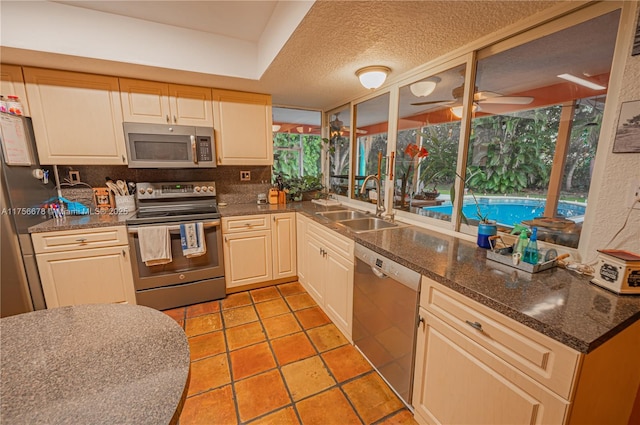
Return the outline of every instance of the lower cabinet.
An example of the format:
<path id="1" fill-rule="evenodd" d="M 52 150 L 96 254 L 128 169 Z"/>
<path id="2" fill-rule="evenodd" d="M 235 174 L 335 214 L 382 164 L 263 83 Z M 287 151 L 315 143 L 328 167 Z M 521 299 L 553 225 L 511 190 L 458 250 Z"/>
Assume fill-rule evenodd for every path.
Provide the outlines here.
<path id="1" fill-rule="evenodd" d="M 222 218 L 224 242 L 225 279 L 227 288 L 237 288 L 269 281 L 296 277 L 296 242 L 295 213 L 279 213 L 277 214 L 253 215 Z"/>
<path id="2" fill-rule="evenodd" d="M 48 308 L 91 303 L 126 303 L 135 304 L 135 294 L 125 226 L 41 233 L 32 234 L 34 247 L 46 304 Z"/>
<path id="3" fill-rule="evenodd" d="M 640 377 L 640 371 L 634 361 L 640 354 L 640 321 L 631 326 L 588 354 L 579 353 L 567 346 L 423 276 L 420 299 L 420 324 L 418 328 L 413 394 L 414 418 L 421 424 L 572 424 L 627 423 L 632 408 Z"/>
<path id="4" fill-rule="evenodd" d="M 302 247 L 298 245 L 298 250 L 301 254 L 303 261 L 299 274 L 305 276 L 300 281 L 308 292 L 345 336 L 351 341 L 352 334 L 354 262 L 353 258 L 354 242 L 349 239 L 316 224 L 311 220 L 299 215 L 298 222 L 303 221 L 307 225 Z"/>

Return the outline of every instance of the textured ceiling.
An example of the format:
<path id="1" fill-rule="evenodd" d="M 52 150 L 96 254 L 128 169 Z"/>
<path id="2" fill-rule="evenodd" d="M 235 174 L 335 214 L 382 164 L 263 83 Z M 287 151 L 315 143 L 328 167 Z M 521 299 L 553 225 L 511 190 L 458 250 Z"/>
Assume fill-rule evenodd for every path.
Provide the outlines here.
<path id="1" fill-rule="evenodd" d="M 366 93 L 355 78 L 355 71 L 367 65 L 385 65 L 392 69 L 391 77 L 401 74 L 484 36 L 551 6 L 558 2 L 485 1 L 333 1 L 317 1 L 263 76 L 261 83 L 273 95 L 274 103 L 309 107 L 330 108 Z"/>
<path id="2" fill-rule="evenodd" d="M 48 53 L 6 47 L 2 48 L 3 62 L 125 76 L 272 94 L 274 104 L 278 105 L 320 109 L 331 108 L 367 93 L 360 85 L 354 73 L 357 69 L 370 65 L 384 65 L 392 68 L 391 79 L 473 41 L 552 6 L 560 2 L 530 1 L 347 1 L 320 0 L 315 3 L 264 73 L 259 81 L 194 72 L 152 67 L 122 62 L 91 59 L 69 55 Z M 183 1 L 184 14 L 193 12 L 200 2 Z M 96 40 L 95 48 L 100 50 L 100 41 Z M 151 14 L 147 19 L 162 19 Z M 238 37 L 252 37 L 247 33 Z"/>

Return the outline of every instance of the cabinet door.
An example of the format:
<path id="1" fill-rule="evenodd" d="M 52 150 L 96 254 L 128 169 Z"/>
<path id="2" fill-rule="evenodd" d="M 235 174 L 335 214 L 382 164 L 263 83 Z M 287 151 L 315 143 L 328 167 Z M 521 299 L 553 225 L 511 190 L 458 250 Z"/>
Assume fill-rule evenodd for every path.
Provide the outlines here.
<path id="1" fill-rule="evenodd" d="M 256 94 L 213 89 L 214 126 L 218 159 L 218 165 L 273 165 L 272 119 L 271 96 Z"/>
<path id="2" fill-rule="evenodd" d="M 172 123 L 182 125 L 189 125 L 207 127 L 213 127 L 212 93 L 210 88 L 182 85 L 171 84 L 169 87 L 171 120 Z"/>
<path id="3" fill-rule="evenodd" d="M 169 100 L 169 86 L 165 83 L 119 78 L 120 89 L 120 93 L 124 118 L 124 122 L 167 124 L 171 123 L 171 114 Z"/>
<path id="4" fill-rule="evenodd" d="M 418 422 L 424 424 L 561 424 L 566 420 L 568 402 L 542 386 L 532 381 L 425 310 L 420 307 L 420 316 L 426 321 L 418 330 L 413 398 L 412 402 Z"/>
<path id="5" fill-rule="evenodd" d="M 323 251 L 322 244 L 311 235 L 307 235 L 305 245 L 305 258 L 307 270 L 306 279 L 307 282 L 305 286 L 308 292 L 320 306 L 324 306 L 325 300 L 325 282 L 324 275 L 326 272 L 326 262 L 322 253 Z"/>
<path id="6" fill-rule="evenodd" d="M 352 336 L 353 293 L 354 264 L 331 250 L 327 250 L 325 269 L 324 275 L 325 279 L 325 302 L 324 309 L 327 314 L 348 339 L 351 340 Z"/>
<path id="7" fill-rule="evenodd" d="M 272 251 L 273 257 L 273 279 L 285 278 L 296 275 L 296 228 L 295 213 L 280 213 L 278 214 L 272 214 L 272 239 L 273 247 Z"/>
<path id="8" fill-rule="evenodd" d="M 128 246 L 116 246 L 114 247 L 89 249 L 81 251 L 59 252 L 44 254 L 40 254 L 36 256 L 46 303 L 48 308 L 91 303 L 126 303 L 135 304 L 135 296 Z"/>
<path id="9" fill-rule="evenodd" d="M 271 247 L 272 243 L 270 230 L 256 231 L 242 232 L 230 234 L 224 236 L 224 251 L 225 273 L 226 286 L 229 288 L 267 281 L 272 279 L 272 258 Z"/>
<path id="10" fill-rule="evenodd" d="M 23 68 L 39 156 L 41 164 L 96 165 L 122 165 L 127 163 L 119 92 L 118 79 L 114 77 L 32 68 Z"/>
<path id="11" fill-rule="evenodd" d="M 8 95 L 15 95 L 19 97 L 23 107 L 23 116 L 31 116 L 29 109 L 22 72 L 22 68 L 19 66 L 2 64 L 0 67 L 0 94 L 2 94 L 6 100 Z"/>
<path id="12" fill-rule="evenodd" d="M 306 259 L 306 247 L 305 243 L 307 230 L 307 219 L 297 212 L 296 218 L 297 260 L 297 269 L 298 279 L 301 284 L 306 287 L 307 282 L 306 277 L 307 272 Z"/>

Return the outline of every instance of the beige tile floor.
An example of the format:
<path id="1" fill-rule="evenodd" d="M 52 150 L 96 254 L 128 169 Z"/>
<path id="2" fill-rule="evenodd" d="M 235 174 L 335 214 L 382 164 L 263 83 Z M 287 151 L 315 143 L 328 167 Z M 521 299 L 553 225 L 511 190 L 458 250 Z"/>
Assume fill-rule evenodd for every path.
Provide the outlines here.
<path id="1" fill-rule="evenodd" d="M 272 424 L 337 425 L 354 424 L 415 425 L 412 414 L 362 356 L 345 338 L 316 304 L 298 282 L 231 294 L 226 299 L 164 311 L 183 327 L 189 339 L 191 354 L 191 378 L 186 401 L 180 419 L 180 425 Z"/>

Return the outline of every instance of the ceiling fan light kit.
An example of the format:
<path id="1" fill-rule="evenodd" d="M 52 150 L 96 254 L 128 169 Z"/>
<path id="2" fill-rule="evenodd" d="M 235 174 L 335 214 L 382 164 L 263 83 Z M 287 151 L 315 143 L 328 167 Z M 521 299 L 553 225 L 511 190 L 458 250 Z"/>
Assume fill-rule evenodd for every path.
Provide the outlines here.
<path id="1" fill-rule="evenodd" d="M 425 97 L 431 94 L 435 89 L 437 85 L 441 80 L 439 77 L 432 77 L 423 81 L 419 81 L 410 85 L 409 87 L 412 94 L 417 97 Z"/>
<path id="2" fill-rule="evenodd" d="M 370 66 L 359 69 L 357 72 L 356 70 L 356 75 L 359 79 L 361 84 L 368 89 L 375 89 L 381 86 L 384 82 L 391 69 L 387 67 L 383 66 Z"/>

